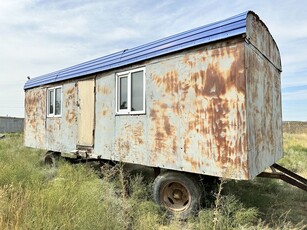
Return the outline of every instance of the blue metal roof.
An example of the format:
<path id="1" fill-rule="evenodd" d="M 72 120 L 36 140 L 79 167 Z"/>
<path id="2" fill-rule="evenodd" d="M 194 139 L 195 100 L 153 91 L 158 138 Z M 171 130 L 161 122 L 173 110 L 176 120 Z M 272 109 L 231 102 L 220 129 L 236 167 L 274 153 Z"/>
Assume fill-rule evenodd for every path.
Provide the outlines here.
<path id="1" fill-rule="evenodd" d="M 249 12 L 245 12 L 238 15 L 213 23 L 190 30 L 143 45 L 130 49 L 128 49 L 95 59 L 57 71 L 30 79 L 25 84 L 24 89 L 27 89 L 43 85 L 71 79 L 112 69 L 149 59 L 199 45 L 235 36 L 246 33 L 246 17 Z"/>

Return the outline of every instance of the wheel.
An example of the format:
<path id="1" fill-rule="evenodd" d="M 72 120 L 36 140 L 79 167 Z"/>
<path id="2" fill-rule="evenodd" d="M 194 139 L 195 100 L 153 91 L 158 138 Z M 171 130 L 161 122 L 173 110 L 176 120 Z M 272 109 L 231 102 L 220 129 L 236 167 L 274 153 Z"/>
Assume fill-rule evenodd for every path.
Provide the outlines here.
<path id="1" fill-rule="evenodd" d="M 58 152 L 48 151 L 45 155 L 44 160 L 44 164 L 52 167 L 55 167 L 56 159 L 60 158 L 59 157 L 59 153 Z"/>
<path id="2" fill-rule="evenodd" d="M 166 171 L 166 172 L 157 176 L 154 182 L 153 187 L 153 198 L 155 202 L 165 209 L 173 214 L 178 215 L 184 219 L 199 210 L 202 198 L 203 193 L 199 182 L 196 178 L 189 174 L 171 171 Z"/>

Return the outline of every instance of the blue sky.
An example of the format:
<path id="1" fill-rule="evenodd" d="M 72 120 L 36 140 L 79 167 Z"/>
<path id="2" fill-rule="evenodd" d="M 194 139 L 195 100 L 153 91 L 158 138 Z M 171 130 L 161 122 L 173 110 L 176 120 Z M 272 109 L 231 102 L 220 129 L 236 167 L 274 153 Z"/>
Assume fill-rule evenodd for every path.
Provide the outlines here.
<path id="1" fill-rule="evenodd" d="M 0 0 L 0 116 L 12 116 L 23 117 L 24 92 L 23 87 L 27 76 L 34 77 L 115 52 L 121 50 L 134 47 L 161 38 L 220 20 L 224 19 L 248 10 L 252 10 L 257 13 L 267 26 L 277 43 L 281 53 L 283 70 L 282 79 L 283 120 L 294 120 L 307 121 L 307 5 L 305 1 L 269 1 L 265 0 L 251 1 L 235 0 L 231 1 L 189 0 L 170 1 L 166 0 L 139 1 L 133 0 L 106 0 L 102 1 L 80 0 Z"/>

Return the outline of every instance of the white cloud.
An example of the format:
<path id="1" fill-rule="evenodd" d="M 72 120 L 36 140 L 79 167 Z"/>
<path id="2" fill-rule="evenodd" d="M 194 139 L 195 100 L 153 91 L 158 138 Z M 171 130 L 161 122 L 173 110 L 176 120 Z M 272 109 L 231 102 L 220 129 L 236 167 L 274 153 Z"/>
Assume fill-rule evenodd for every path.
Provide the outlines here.
<path id="1" fill-rule="evenodd" d="M 306 101 L 307 95 L 307 89 L 303 90 L 298 90 L 294 92 L 287 92 L 282 94 L 282 100 L 285 101 Z M 307 114 L 306 115 L 307 117 Z"/>
<path id="2" fill-rule="evenodd" d="M 254 2 L 239 0 L 221 2 L 196 0 L 186 1 L 182 0 L 174 1 L 173 0 L 140 2 L 135 0 L 106 0 L 102 1 L 76 0 L 47 1 L 43 0 L 17 0 L 15 1 L 0 1 L 0 100 L 0 114 L 23 115 L 20 111 L 16 114 L 16 110 L 11 110 L 3 106 L 7 104 L 11 99 L 7 97 L 8 93 L 13 99 L 11 103 L 23 107 L 23 94 L 22 87 L 28 74 L 32 77 L 50 72 L 117 51 L 130 48 L 190 29 L 226 18 L 250 9 L 256 12 L 269 28 L 281 51 L 283 68 L 282 79 L 282 88 L 307 84 L 307 26 L 307 7 L 304 1 L 272 1 L 260 0 Z M 285 101 L 294 96 L 285 94 Z M 300 98 L 307 98 L 306 94 L 300 94 Z M 19 82 L 15 84 L 7 83 L 14 81 Z M 3 87 L 10 85 L 4 92 Z"/>

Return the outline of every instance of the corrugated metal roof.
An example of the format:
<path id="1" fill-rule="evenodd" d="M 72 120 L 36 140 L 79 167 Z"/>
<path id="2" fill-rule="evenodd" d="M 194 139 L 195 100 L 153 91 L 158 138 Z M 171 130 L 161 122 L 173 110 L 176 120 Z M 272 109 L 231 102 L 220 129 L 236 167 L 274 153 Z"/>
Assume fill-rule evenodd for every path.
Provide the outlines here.
<path id="1" fill-rule="evenodd" d="M 66 80 L 116 68 L 141 61 L 184 49 L 203 44 L 243 34 L 246 32 L 246 19 L 248 12 L 245 12 L 238 15 L 207 25 L 190 30 L 143 45 L 130 49 L 128 49 L 105 56 L 73 66 L 28 80 L 25 84 L 24 89 L 27 89 L 42 85 Z"/>

